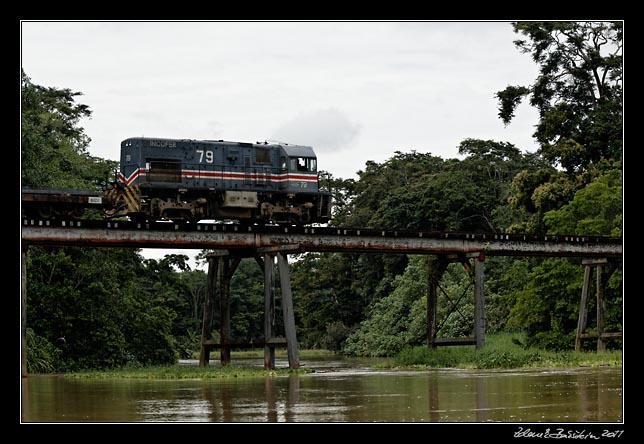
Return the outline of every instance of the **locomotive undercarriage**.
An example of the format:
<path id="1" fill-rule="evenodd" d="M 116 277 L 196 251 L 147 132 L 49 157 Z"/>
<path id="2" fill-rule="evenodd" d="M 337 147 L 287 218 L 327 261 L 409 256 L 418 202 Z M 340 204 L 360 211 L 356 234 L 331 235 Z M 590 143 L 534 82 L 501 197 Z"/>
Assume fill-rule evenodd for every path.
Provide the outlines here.
<path id="1" fill-rule="evenodd" d="M 195 222 L 205 219 L 225 220 L 230 219 L 256 223 L 297 224 L 306 224 L 319 221 L 316 201 L 319 195 L 298 195 L 283 193 L 229 190 L 225 191 L 213 190 L 199 191 L 166 190 L 146 196 L 143 188 L 139 211 L 126 213 L 130 218 L 137 221 L 150 220 L 166 220 Z"/>

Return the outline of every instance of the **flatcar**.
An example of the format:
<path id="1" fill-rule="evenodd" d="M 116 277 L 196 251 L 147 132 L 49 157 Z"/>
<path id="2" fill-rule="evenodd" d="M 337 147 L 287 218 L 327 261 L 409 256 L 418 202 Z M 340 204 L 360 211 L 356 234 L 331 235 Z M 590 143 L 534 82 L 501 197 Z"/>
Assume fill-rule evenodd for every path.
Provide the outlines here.
<path id="1" fill-rule="evenodd" d="M 82 189 L 60 188 L 39 189 L 37 188 L 23 187 L 21 191 L 22 211 L 23 216 L 27 218 L 48 219 L 80 219 L 84 214 L 86 209 L 95 209 L 101 212 L 112 211 L 116 202 L 112 195 L 105 195 L 103 191 L 98 191 Z"/>
<path id="2" fill-rule="evenodd" d="M 177 220 L 188 221 L 233 219 L 246 222 L 307 224 L 328 222 L 331 217 L 331 194 L 320 190 L 316 155 L 312 147 L 282 143 L 251 143 L 208 140 L 173 139 L 137 137 L 124 140 L 121 144 L 120 165 L 114 188 L 106 192 L 106 196 L 115 202 L 114 207 L 106 212 L 107 217 L 128 217 L 133 220 Z"/>

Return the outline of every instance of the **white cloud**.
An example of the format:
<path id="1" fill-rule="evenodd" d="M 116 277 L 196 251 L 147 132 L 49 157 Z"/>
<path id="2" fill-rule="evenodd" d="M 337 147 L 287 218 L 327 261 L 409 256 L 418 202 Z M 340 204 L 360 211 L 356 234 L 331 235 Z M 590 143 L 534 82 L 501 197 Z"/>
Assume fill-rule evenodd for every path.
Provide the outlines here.
<path id="1" fill-rule="evenodd" d="M 318 153 L 338 151 L 349 147 L 359 134 L 360 126 L 354 123 L 342 112 L 334 108 L 320 109 L 298 115 L 275 130 L 270 139 L 296 144 L 312 146 Z"/>

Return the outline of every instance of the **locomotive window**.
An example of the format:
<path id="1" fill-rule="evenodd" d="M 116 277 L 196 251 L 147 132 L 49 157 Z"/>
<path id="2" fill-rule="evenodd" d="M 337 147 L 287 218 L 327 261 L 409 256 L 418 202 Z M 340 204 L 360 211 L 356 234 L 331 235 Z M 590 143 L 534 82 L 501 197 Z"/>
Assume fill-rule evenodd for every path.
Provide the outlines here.
<path id="1" fill-rule="evenodd" d="M 255 153 L 255 162 L 258 163 L 271 163 L 270 154 L 270 149 L 266 148 L 256 148 Z"/>
<path id="2" fill-rule="evenodd" d="M 291 170 L 298 171 L 306 171 L 315 172 L 317 168 L 317 160 L 314 158 L 307 158 L 300 157 L 296 158 L 291 158 Z"/>

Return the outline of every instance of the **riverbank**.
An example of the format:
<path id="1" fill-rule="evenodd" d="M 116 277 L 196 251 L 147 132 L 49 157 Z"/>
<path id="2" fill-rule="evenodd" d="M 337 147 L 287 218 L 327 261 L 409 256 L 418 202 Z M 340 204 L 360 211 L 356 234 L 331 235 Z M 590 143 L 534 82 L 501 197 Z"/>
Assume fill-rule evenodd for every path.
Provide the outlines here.
<path id="1" fill-rule="evenodd" d="M 524 346 L 525 339 L 521 334 L 499 333 L 486 336 L 485 345 L 481 350 L 477 351 L 474 346 L 461 346 L 439 347 L 431 349 L 426 346 L 407 347 L 397 355 L 383 364 L 384 368 L 448 368 L 481 369 L 537 368 L 541 367 L 550 368 L 613 366 L 622 366 L 622 350 L 609 350 L 601 352 L 591 351 L 550 351 Z"/>
<path id="2" fill-rule="evenodd" d="M 430 348 L 423 346 L 407 347 L 396 356 L 388 358 L 363 358 L 374 361 L 368 366 L 380 369 L 392 369 L 419 370 L 433 368 L 483 369 L 551 368 L 594 367 L 618 367 L 622 365 L 622 350 L 610 350 L 598 353 L 594 351 L 564 351 L 556 352 L 527 347 L 523 346 L 524 338 L 518 334 L 499 333 L 487 335 L 484 347 L 478 351 L 472 346 L 457 346 Z M 201 379 L 254 377 L 272 375 L 286 375 L 292 373 L 309 373 L 316 370 L 307 366 L 296 370 L 281 367 L 273 370 L 264 370 L 260 364 L 254 365 L 235 363 L 235 360 L 263 360 L 263 349 L 256 350 L 232 351 L 233 363 L 228 366 L 222 366 L 214 361 L 208 367 L 201 368 L 196 365 L 181 365 L 140 367 L 108 370 L 90 370 L 66 373 L 66 377 L 103 379 L 110 378 L 143 379 Z M 341 358 L 335 351 L 317 350 L 299 350 L 300 360 L 313 360 Z M 276 358 L 285 359 L 287 355 L 285 350 L 277 349 Z"/>

